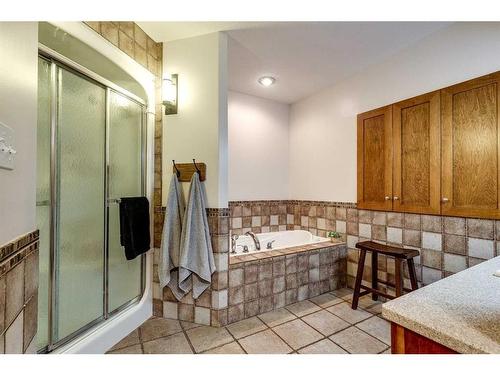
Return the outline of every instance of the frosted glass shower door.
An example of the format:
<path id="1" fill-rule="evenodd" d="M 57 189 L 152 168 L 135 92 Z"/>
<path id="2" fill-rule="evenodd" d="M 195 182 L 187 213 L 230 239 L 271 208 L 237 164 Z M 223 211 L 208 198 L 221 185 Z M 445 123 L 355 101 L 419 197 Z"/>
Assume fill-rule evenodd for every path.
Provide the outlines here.
<path id="1" fill-rule="evenodd" d="M 58 67 L 57 152 L 56 183 L 58 200 L 57 207 L 56 283 L 55 288 L 56 298 L 54 322 L 54 342 L 62 340 L 103 316 L 104 245 L 105 191 L 105 137 L 106 89 L 99 85 L 77 74 Z"/>
<path id="2" fill-rule="evenodd" d="M 143 196 L 142 147 L 143 142 L 142 129 L 143 113 L 142 106 L 120 94 L 110 90 L 109 95 L 109 151 L 108 174 L 109 203 L 108 246 L 109 257 L 108 302 L 108 311 L 112 312 L 141 294 L 141 256 L 130 261 L 126 260 L 124 250 L 120 244 L 119 219 L 119 209 L 117 199 L 124 197 Z"/>

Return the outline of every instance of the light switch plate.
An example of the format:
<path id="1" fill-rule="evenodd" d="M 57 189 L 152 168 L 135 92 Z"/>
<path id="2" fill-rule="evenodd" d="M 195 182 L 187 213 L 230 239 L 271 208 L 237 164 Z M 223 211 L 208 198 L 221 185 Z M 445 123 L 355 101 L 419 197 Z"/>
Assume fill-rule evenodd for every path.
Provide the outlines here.
<path id="1" fill-rule="evenodd" d="M 17 152 L 15 148 L 13 136 L 14 134 L 13 130 L 9 127 L 0 122 L 0 168 L 9 170 L 13 170 L 15 165 L 15 158 Z"/>

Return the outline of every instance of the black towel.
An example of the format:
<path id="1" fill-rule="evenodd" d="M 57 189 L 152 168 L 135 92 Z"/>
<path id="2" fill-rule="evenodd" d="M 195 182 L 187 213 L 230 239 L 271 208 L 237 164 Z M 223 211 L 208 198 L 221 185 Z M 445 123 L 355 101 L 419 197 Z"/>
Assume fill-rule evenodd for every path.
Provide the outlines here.
<path id="1" fill-rule="evenodd" d="M 119 205 L 120 211 L 120 241 L 125 250 L 126 259 L 131 260 L 144 253 L 150 249 L 150 235 L 149 204 L 147 197 L 132 197 L 130 198 L 122 198 Z"/>

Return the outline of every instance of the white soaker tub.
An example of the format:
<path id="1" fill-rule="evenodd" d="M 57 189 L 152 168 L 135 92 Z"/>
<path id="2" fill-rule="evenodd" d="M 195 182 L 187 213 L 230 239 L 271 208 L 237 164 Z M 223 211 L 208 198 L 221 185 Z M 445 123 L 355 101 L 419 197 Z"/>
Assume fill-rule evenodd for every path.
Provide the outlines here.
<path id="1" fill-rule="evenodd" d="M 231 253 L 230 255 L 235 255 L 250 254 L 257 251 L 262 252 L 287 248 L 298 246 L 302 246 L 322 242 L 331 241 L 327 238 L 316 236 L 305 230 L 291 230 L 289 231 L 282 231 L 256 234 L 261 246 L 260 251 L 256 250 L 255 243 L 250 235 L 240 235 L 236 241 L 236 253 Z M 245 245 L 248 249 L 248 253 L 243 252 Z M 266 248 L 269 243 L 271 243 L 271 249 Z"/>

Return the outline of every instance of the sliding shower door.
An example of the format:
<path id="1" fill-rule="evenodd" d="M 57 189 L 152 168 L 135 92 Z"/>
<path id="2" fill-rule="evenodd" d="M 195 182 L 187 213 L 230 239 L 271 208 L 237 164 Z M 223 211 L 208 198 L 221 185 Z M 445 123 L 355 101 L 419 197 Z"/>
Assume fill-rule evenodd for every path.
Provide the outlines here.
<path id="1" fill-rule="evenodd" d="M 106 319 L 116 311 L 136 301 L 142 295 L 144 262 L 142 256 L 127 262 L 120 242 L 118 201 L 122 197 L 143 196 L 145 192 L 144 124 L 144 104 L 73 68 L 49 57 L 39 58 L 39 86 L 37 222 L 40 232 L 40 281 L 39 304 L 39 349 L 52 350 Z"/>
<path id="2" fill-rule="evenodd" d="M 109 257 L 109 311 L 112 312 L 127 302 L 134 299 L 141 294 L 141 256 L 128 262 L 124 256 L 124 251 L 120 244 L 118 198 L 125 197 L 141 196 L 144 190 L 142 174 L 143 174 L 142 166 L 143 162 L 141 150 L 143 137 L 142 129 L 136 125 L 141 122 L 143 114 L 142 107 L 137 103 L 116 92 L 110 92 L 109 101 L 109 154 L 108 169 L 109 207 L 109 239 L 108 243 Z"/>
<path id="3" fill-rule="evenodd" d="M 57 135 L 56 186 L 57 196 L 57 231 L 56 278 L 55 289 L 57 293 L 55 308 L 56 322 L 53 341 L 59 341 L 103 316 L 104 249 L 105 197 L 105 123 L 106 92 L 105 88 L 75 73 L 62 69 L 57 69 L 58 78 Z"/>

